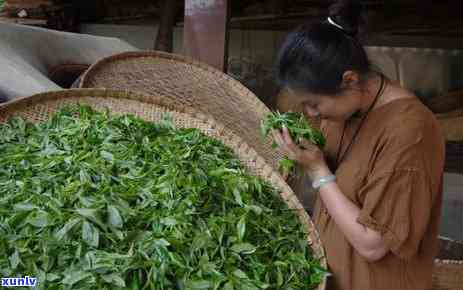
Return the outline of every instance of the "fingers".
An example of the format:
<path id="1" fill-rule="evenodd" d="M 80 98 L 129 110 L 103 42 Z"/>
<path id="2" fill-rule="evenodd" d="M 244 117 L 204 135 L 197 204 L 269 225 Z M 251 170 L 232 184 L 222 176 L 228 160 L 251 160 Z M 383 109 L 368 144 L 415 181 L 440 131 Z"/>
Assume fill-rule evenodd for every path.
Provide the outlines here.
<path id="1" fill-rule="evenodd" d="M 283 128 L 283 135 L 284 145 L 282 149 L 287 156 L 288 157 L 293 160 L 298 160 L 299 155 L 300 157 L 301 152 L 300 148 L 294 143 L 287 128 Z"/>
<path id="2" fill-rule="evenodd" d="M 305 139 L 303 139 L 300 144 L 302 148 L 309 150 L 319 149 L 317 148 L 319 147 L 315 144 Z"/>
<path id="3" fill-rule="evenodd" d="M 287 156 L 290 159 L 296 161 L 301 164 L 305 167 L 309 168 L 313 164 L 317 164 L 323 161 L 324 163 L 323 153 L 319 147 L 315 144 L 307 140 L 300 140 L 301 144 L 296 145 L 291 136 L 288 129 L 285 126 L 281 131 L 277 130 L 272 130 L 271 134 L 278 145 L 280 152 Z"/>
<path id="4" fill-rule="evenodd" d="M 289 131 L 285 126 L 283 129 L 283 137 L 286 145 L 295 155 L 299 154 L 300 148 L 295 144 L 290 135 Z"/>
<path id="5" fill-rule="evenodd" d="M 287 128 L 285 127 L 283 127 L 283 140 L 289 145 L 293 144 L 293 142 L 289 132 Z"/>
<path id="6" fill-rule="evenodd" d="M 272 130 L 271 133 L 275 141 L 279 147 L 280 147 L 284 146 L 284 142 L 285 144 L 283 137 L 280 132 L 276 130 Z"/>
<path id="7" fill-rule="evenodd" d="M 273 137 L 279 148 L 281 152 L 289 158 L 293 160 L 299 160 L 305 150 L 313 151 L 315 150 L 319 150 L 317 146 L 309 141 L 305 140 L 302 140 L 302 148 L 294 142 L 287 128 L 283 127 L 282 131 L 274 130 L 272 132 Z"/>
<path id="8" fill-rule="evenodd" d="M 289 158 L 294 159 L 295 155 L 293 151 L 291 146 L 288 144 L 287 139 L 288 141 L 288 136 L 284 136 L 285 133 L 283 131 L 283 135 L 280 131 L 276 130 L 272 130 L 272 135 L 279 148 L 281 152 L 289 157 Z M 291 141 L 289 136 L 289 140 L 292 144 L 292 139 Z"/>

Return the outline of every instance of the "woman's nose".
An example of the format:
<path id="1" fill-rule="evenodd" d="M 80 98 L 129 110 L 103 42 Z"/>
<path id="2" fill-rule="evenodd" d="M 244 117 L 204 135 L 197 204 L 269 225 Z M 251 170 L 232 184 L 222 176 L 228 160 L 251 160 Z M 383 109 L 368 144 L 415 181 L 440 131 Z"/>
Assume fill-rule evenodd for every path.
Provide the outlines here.
<path id="1" fill-rule="evenodd" d="M 319 111 L 309 106 L 305 105 L 304 107 L 305 113 L 306 113 L 308 117 L 315 118 L 319 117 L 320 115 Z"/>

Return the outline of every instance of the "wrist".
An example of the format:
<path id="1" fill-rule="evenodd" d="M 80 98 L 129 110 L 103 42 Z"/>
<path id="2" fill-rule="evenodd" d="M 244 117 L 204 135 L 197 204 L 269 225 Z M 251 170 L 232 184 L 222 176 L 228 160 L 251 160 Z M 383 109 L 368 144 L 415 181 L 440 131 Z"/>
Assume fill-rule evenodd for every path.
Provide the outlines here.
<path id="1" fill-rule="evenodd" d="M 333 174 L 328 167 L 324 166 L 315 170 L 307 171 L 307 173 L 311 180 L 314 181 L 323 178 L 327 176 L 333 175 Z"/>
<path id="2" fill-rule="evenodd" d="M 320 190 L 323 187 L 336 181 L 336 176 L 331 174 L 332 175 L 327 175 L 321 178 L 317 179 L 315 179 L 312 183 L 312 188 L 316 190 Z"/>

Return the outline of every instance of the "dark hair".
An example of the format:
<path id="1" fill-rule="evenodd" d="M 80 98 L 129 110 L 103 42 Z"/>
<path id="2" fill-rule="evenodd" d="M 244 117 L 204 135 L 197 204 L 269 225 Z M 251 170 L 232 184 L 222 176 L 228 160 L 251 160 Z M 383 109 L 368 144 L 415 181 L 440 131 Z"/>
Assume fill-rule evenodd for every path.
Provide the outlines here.
<path id="1" fill-rule="evenodd" d="M 364 48 L 356 38 L 358 27 L 361 7 L 358 1 L 347 1 L 338 1 L 330 7 L 330 18 L 343 29 L 337 27 L 327 21 L 311 25 L 304 25 L 288 35 L 280 50 L 277 61 L 277 80 L 281 86 L 315 93 L 326 94 L 339 93 L 343 75 L 346 70 L 354 70 L 362 76 L 367 75 L 370 70 L 370 64 Z"/>

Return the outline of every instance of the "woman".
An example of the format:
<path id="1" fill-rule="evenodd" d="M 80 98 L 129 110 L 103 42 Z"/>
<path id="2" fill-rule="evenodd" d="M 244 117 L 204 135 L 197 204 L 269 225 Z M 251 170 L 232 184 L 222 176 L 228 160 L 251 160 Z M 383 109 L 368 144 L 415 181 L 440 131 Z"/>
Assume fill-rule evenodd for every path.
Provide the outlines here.
<path id="1" fill-rule="evenodd" d="M 438 231 L 440 219 L 444 157 L 444 142 L 434 115 L 410 92 L 371 69 L 365 51 L 355 37 L 360 10 L 358 6 L 343 6 L 325 22 L 302 28 L 290 34 L 282 46 L 278 60 L 278 77 L 282 86 L 289 92 L 296 107 L 303 108 L 308 116 L 322 118 L 321 128 L 327 139 L 327 146 L 323 152 L 312 144 L 306 144 L 301 148 L 294 144 L 286 129 L 281 132 L 274 132 L 274 137 L 283 152 L 303 166 L 313 182 L 318 194 L 318 199 L 314 215 L 315 222 L 325 248 L 330 271 L 333 275 L 329 280 L 329 289 L 352 290 L 398 290 L 407 289 L 426 290 L 431 289 L 431 282 L 433 261 L 438 249 Z"/>

